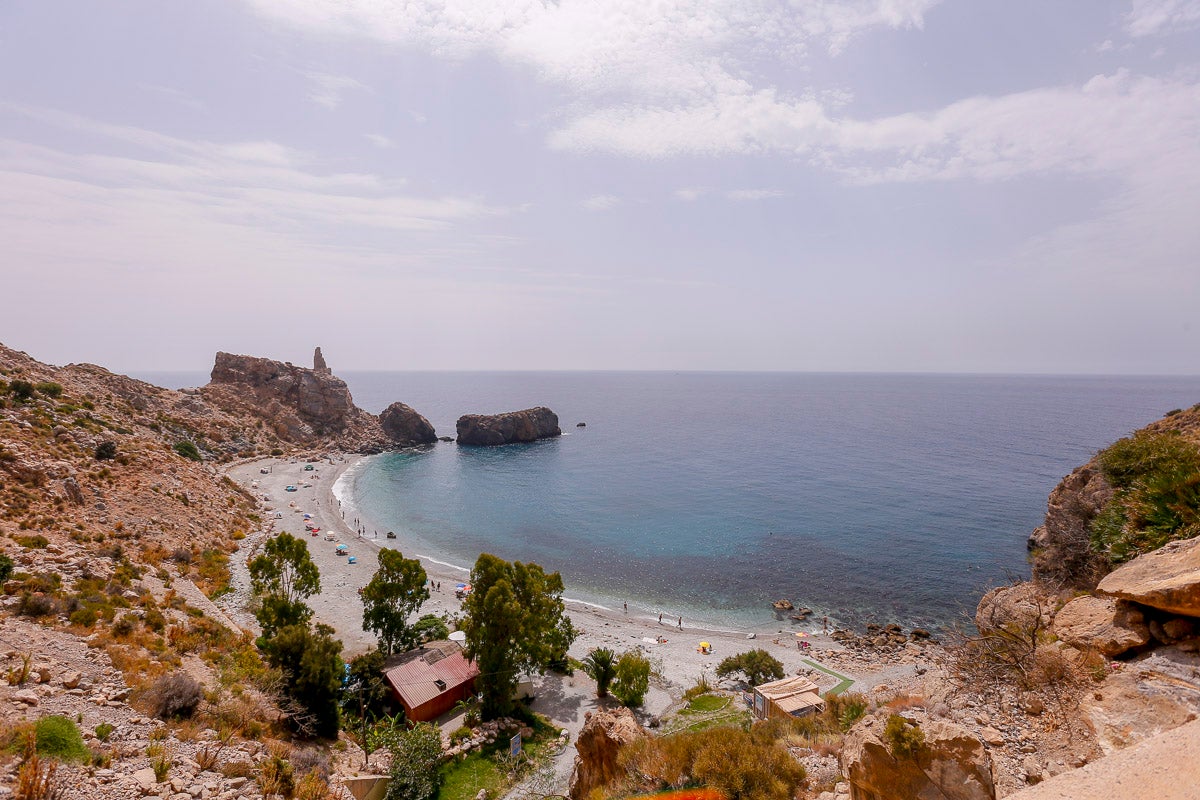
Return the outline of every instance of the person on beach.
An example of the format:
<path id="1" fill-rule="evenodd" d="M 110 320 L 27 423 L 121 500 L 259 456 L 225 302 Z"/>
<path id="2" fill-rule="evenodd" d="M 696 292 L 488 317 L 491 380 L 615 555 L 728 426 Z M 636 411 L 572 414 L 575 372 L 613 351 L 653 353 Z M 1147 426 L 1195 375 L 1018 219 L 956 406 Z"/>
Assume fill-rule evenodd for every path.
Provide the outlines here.
<path id="1" fill-rule="evenodd" d="M 682 631 L 682 617 L 678 617 L 678 629 Z"/>
<path id="2" fill-rule="evenodd" d="M 660 614 L 658 616 L 658 621 L 660 625 L 662 622 L 663 614 L 661 611 Z"/>
<path id="3" fill-rule="evenodd" d="M 628 607 L 627 602 L 623 602 L 623 609 L 626 614 L 628 611 Z"/>

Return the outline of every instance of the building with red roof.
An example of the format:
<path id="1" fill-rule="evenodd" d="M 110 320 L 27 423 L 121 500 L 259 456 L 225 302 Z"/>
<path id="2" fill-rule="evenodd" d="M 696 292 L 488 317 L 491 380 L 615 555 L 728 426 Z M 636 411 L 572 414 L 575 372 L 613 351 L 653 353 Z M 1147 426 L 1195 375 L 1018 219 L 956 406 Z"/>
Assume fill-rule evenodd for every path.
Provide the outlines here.
<path id="1" fill-rule="evenodd" d="M 456 703 L 472 696 L 479 671 L 474 662 L 467 660 L 459 644 L 449 641 L 428 642 L 420 648 L 392 656 L 386 663 L 384 677 L 394 697 L 403 706 L 407 719 L 414 721 L 432 721 L 453 708 Z"/>

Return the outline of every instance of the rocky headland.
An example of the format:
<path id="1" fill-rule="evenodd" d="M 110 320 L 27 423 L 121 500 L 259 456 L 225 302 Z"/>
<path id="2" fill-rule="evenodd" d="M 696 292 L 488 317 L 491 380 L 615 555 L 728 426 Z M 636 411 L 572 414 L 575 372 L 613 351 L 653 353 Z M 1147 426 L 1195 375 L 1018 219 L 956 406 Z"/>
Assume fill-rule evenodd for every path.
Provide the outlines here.
<path id="1" fill-rule="evenodd" d="M 493 446 L 511 443 L 529 443 L 540 439 L 561 436 L 561 431 L 557 415 L 550 408 L 537 407 L 524 410 L 493 415 L 467 414 L 457 420 L 457 440 L 460 445 L 477 446 Z"/>

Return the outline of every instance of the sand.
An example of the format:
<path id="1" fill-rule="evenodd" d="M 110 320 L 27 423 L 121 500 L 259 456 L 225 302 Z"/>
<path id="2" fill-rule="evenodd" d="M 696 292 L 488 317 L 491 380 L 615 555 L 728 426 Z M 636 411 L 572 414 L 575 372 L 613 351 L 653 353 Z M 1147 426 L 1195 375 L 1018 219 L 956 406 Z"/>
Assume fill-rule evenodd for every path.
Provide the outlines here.
<path id="1" fill-rule="evenodd" d="M 308 600 L 317 621 L 331 625 L 344 644 L 346 658 L 374 647 L 374 636 L 361 630 L 362 608 L 356 591 L 367 583 L 376 570 L 378 549 L 385 544 L 406 551 L 403 531 L 390 541 L 366 519 L 366 538 L 359 538 L 352 510 L 346 521 L 333 489 L 336 480 L 360 457 L 335 455 L 322 461 L 307 462 L 291 459 L 268 459 L 238 464 L 228 471 L 229 476 L 252 492 L 268 510 L 263 514 L 275 530 L 303 536 L 321 573 L 322 591 Z M 782 662 L 788 675 L 803 671 L 825 689 L 839 680 L 813 668 L 823 651 L 841 647 L 820 633 L 805 638 L 810 647 L 802 652 L 797 646 L 798 640 L 790 630 L 770 635 L 713 630 L 685 618 L 680 629 L 678 618 L 665 616 L 660 624 L 656 616 L 568 601 L 567 610 L 579 635 L 568 653 L 579 660 L 595 647 L 607 647 L 618 653 L 640 647 L 660 668 L 662 688 L 676 696 L 706 673 L 711 680 L 722 658 L 755 648 L 764 648 Z M 467 580 L 467 572 L 423 559 L 422 564 L 435 587 L 418 614 L 461 615 L 461 603 L 454 595 L 455 584 Z M 304 530 L 304 513 L 312 514 L 312 522 L 322 530 L 314 537 Z M 335 545 L 343 543 L 358 562 L 350 565 L 346 556 L 335 555 Z M 878 681 L 878 676 L 846 675 L 860 680 L 856 689 Z M 701 640 L 712 644 L 711 653 L 698 652 Z M 326 541 L 326 532 L 334 531 L 335 541 Z M 287 484 L 297 486 L 296 492 L 285 492 Z M 306 462 L 314 465 L 312 472 L 304 469 Z M 764 609 L 764 618 L 769 620 L 770 609 Z M 556 565 L 542 564 L 549 571 Z M 831 670 L 845 676 L 844 670 Z"/>

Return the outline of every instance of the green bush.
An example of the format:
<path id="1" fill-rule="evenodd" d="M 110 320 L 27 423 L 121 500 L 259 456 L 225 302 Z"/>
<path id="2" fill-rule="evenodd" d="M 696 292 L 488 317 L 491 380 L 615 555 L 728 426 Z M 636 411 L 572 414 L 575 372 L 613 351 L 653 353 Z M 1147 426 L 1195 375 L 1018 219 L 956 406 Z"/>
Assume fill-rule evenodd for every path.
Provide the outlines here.
<path id="1" fill-rule="evenodd" d="M 784 669 L 781 662 L 769 654 L 766 650 L 759 648 L 728 657 L 722 660 L 715 670 L 718 677 L 723 677 L 740 672 L 745 675 L 751 686 L 756 686 L 770 680 L 777 680 L 784 677 Z"/>
<path id="2" fill-rule="evenodd" d="M 49 540 L 44 536 L 40 534 L 34 534 L 32 535 L 19 535 L 14 537 L 14 541 L 26 548 L 33 549 L 45 549 L 49 544 Z"/>
<path id="3" fill-rule="evenodd" d="M 33 396 L 35 388 L 31 382 L 19 379 L 17 379 L 9 383 L 8 390 L 15 400 L 22 402 L 28 401 Z"/>
<path id="4" fill-rule="evenodd" d="M 440 732 L 437 727 L 427 723 L 420 723 L 411 729 L 399 733 L 389 745 L 392 755 L 391 780 L 387 789 L 386 800 L 429 800 L 437 795 L 442 778 L 438 765 L 442 756 Z"/>
<path id="5" fill-rule="evenodd" d="M 456 729 L 450 736 L 450 740 L 453 745 L 470 738 L 472 734 L 472 729 L 465 725 L 463 725 Z"/>
<path id="6" fill-rule="evenodd" d="M 612 695 L 626 707 L 641 706 L 649 687 L 650 664 L 648 659 L 638 651 L 626 651 L 618 660 L 611 688 Z"/>
<path id="7" fill-rule="evenodd" d="M 200 451 L 194 443 L 188 440 L 181 440 L 173 445 L 174 451 L 179 455 L 190 460 L 197 461 L 201 461 L 202 457 Z"/>
<path id="8" fill-rule="evenodd" d="M 111 723 L 104 722 L 97 725 L 94 731 L 97 738 L 102 742 L 108 739 L 115 727 Z"/>
<path id="9" fill-rule="evenodd" d="M 90 751 L 85 747 L 79 730 L 74 721 L 66 717 L 55 715 L 45 717 L 37 721 L 35 726 L 36 746 L 39 755 L 56 758 L 64 761 L 79 762 L 89 761 L 91 757 Z"/>
<path id="10" fill-rule="evenodd" d="M 1089 525 L 1092 549 L 1117 564 L 1160 547 L 1171 541 L 1200 535 L 1200 448 L 1173 432 L 1163 433 L 1141 432 L 1119 441 L 1097 454 L 1097 459 L 1103 475 L 1115 490 L 1112 498 Z"/>
<path id="11" fill-rule="evenodd" d="M 0 553 L 0 582 L 7 581 L 12 574 L 14 569 L 14 563 L 10 557 L 4 553 Z"/>
<path id="12" fill-rule="evenodd" d="M 888 718 L 885 728 L 884 737 L 893 755 L 898 758 L 915 759 L 919 756 L 925 745 L 924 733 L 918 725 L 911 723 L 903 717 L 897 714 L 892 714 Z"/>
<path id="13" fill-rule="evenodd" d="M 117 446 L 115 442 L 111 440 L 105 440 L 95 447 L 94 458 L 97 460 L 110 460 L 115 458 L 117 454 Z"/>

